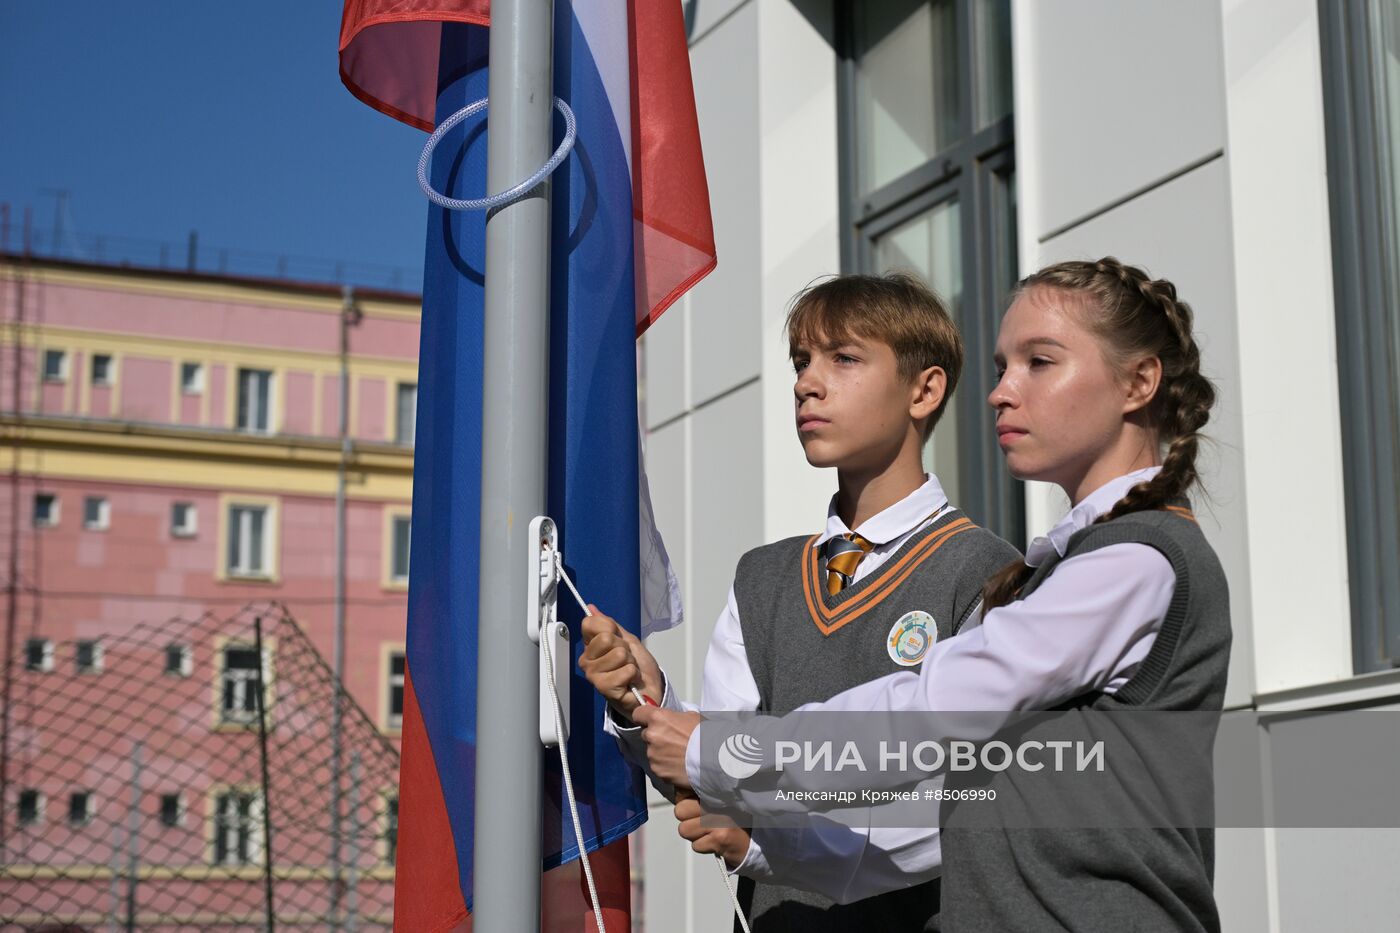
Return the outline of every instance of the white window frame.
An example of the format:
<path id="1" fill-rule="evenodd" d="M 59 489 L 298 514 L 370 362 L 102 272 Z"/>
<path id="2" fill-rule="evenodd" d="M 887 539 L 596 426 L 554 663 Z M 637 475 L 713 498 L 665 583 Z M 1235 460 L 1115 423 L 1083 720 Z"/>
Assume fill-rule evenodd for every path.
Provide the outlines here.
<path id="1" fill-rule="evenodd" d="M 115 358 L 111 353 L 93 353 L 90 358 L 89 368 L 91 384 L 95 386 L 105 386 L 109 387 L 114 384 Z M 106 360 L 106 372 L 100 379 L 98 373 L 98 360 Z"/>
<path id="2" fill-rule="evenodd" d="M 110 525 L 110 503 L 106 496 L 85 496 L 83 506 L 83 527 L 87 530 L 106 531 Z M 95 519 L 89 515 L 89 507 L 93 502 L 97 503 L 97 511 Z"/>
<path id="3" fill-rule="evenodd" d="M 405 673 L 394 674 L 394 659 L 402 661 L 406 673 L 406 651 L 401 648 L 389 652 L 385 669 L 386 676 L 385 719 L 386 728 L 392 732 L 401 731 L 403 714 L 406 697 L 406 678 Z M 400 709 L 398 713 L 394 713 L 393 702 L 396 688 L 398 692 Z"/>
<path id="4" fill-rule="evenodd" d="M 43 791 L 36 788 L 21 788 L 16 799 L 16 822 L 20 827 L 41 825 L 44 821 L 46 810 L 46 796 Z M 25 794 L 35 794 L 35 812 L 33 818 L 27 820 L 22 818 L 22 801 Z"/>
<path id="5" fill-rule="evenodd" d="M 61 499 L 59 493 L 43 492 L 35 492 L 33 502 L 33 525 L 37 528 L 51 528 L 58 527 L 60 521 Z M 48 518 L 41 521 L 38 514 L 39 501 L 46 498 L 51 501 Z"/>
<path id="6" fill-rule="evenodd" d="M 170 527 L 172 537 L 189 538 L 196 536 L 198 523 L 197 507 L 195 503 L 184 501 L 174 501 L 171 506 Z M 176 522 L 176 511 L 181 506 L 185 507 L 188 523 L 182 526 Z"/>
<path id="7" fill-rule="evenodd" d="M 51 348 L 46 348 L 43 352 L 41 363 L 42 368 L 41 373 L 42 381 L 48 383 L 67 383 L 69 375 L 69 354 L 66 350 Z M 49 363 L 54 359 L 58 360 L 57 372 L 51 372 Z"/>
<path id="8" fill-rule="evenodd" d="M 173 642 L 165 646 L 162 671 L 166 676 L 186 678 L 192 674 L 192 651 L 188 644 Z M 169 661 L 174 651 L 179 651 L 180 660 L 176 668 L 172 670 Z"/>
<path id="9" fill-rule="evenodd" d="M 191 395 L 201 395 L 205 390 L 205 367 L 203 363 L 195 361 L 182 361 L 180 371 L 180 389 L 182 394 Z"/>
<path id="10" fill-rule="evenodd" d="M 228 547 L 225 570 L 230 578 L 243 578 L 264 579 L 270 577 L 270 550 L 271 538 L 270 529 L 272 510 L 269 506 L 251 503 L 231 503 L 227 511 Z M 253 541 L 254 514 L 261 514 L 261 553 L 254 555 Z M 252 561 L 256 556 L 256 567 Z M 236 541 L 234 532 L 236 526 Z"/>
<path id="11" fill-rule="evenodd" d="M 104 668 L 104 659 L 105 653 L 103 643 L 97 639 L 84 639 L 74 642 L 74 662 L 76 674 L 97 674 L 102 672 Z M 79 652 L 81 646 L 91 646 L 91 664 L 87 665 L 82 664 Z"/>
<path id="12" fill-rule="evenodd" d="M 67 824 L 74 827 L 90 825 L 94 820 L 96 811 L 96 793 L 90 789 L 84 788 L 69 792 L 69 808 L 67 816 Z M 73 800 L 80 795 L 85 798 L 85 807 L 81 819 L 75 819 Z"/>
<path id="13" fill-rule="evenodd" d="M 25 669 L 32 672 L 47 673 L 53 671 L 54 645 L 51 639 L 43 638 L 31 638 L 26 641 L 25 652 Z M 35 644 L 41 646 L 41 657 L 37 667 L 32 665 L 30 659 L 30 651 Z"/>
<path id="14" fill-rule="evenodd" d="M 396 515 L 391 516 L 390 523 L 390 545 L 389 578 L 391 582 L 398 584 L 408 584 L 411 562 L 411 515 Z M 402 556 L 402 573 L 398 573 L 399 559 L 399 551 L 398 547 L 399 539 L 398 528 L 401 523 L 408 525 L 406 549 Z"/>
<path id="15" fill-rule="evenodd" d="M 235 413 L 235 423 L 238 430 L 248 433 L 264 435 L 275 433 L 275 422 L 272 414 L 276 409 L 275 380 L 273 371 L 254 367 L 238 367 L 235 373 L 234 397 Z M 259 410 L 255 404 L 256 392 L 248 391 L 247 406 L 244 406 L 244 375 L 251 377 L 256 376 L 265 377 L 267 385 L 265 409 Z"/>
<path id="16" fill-rule="evenodd" d="M 260 864 L 262 860 L 263 830 L 263 798 L 260 790 L 241 788 L 219 788 L 211 796 L 210 808 L 211 836 L 210 860 L 213 865 L 233 868 Z M 246 814 L 236 813 L 244 801 L 248 802 Z M 225 851 L 221 859 L 219 851 L 221 844 Z"/>
<path id="17" fill-rule="evenodd" d="M 418 383 L 400 382 L 396 385 L 395 396 L 395 443 L 412 448 L 416 443 L 416 415 L 418 396 Z M 413 398 L 407 418 L 404 417 L 404 409 L 402 398 L 406 390 L 411 390 Z"/>
<path id="18" fill-rule="evenodd" d="M 217 721 L 221 726 L 255 727 L 258 722 L 257 690 L 257 668 L 228 668 L 228 652 L 235 651 L 257 653 L 256 645 L 248 643 L 229 642 L 220 646 L 218 653 Z M 265 706 L 271 681 L 266 645 L 260 659 L 261 663 Z"/>
<path id="19" fill-rule="evenodd" d="M 184 792 L 177 792 L 171 793 L 163 793 L 159 795 L 159 807 L 157 815 L 157 820 L 162 828 L 176 828 L 184 826 L 187 812 Z M 165 818 L 165 803 L 166 799 L 173 799 L 175 803 L 175 818 L 173 822 L 167 822 Z"/>

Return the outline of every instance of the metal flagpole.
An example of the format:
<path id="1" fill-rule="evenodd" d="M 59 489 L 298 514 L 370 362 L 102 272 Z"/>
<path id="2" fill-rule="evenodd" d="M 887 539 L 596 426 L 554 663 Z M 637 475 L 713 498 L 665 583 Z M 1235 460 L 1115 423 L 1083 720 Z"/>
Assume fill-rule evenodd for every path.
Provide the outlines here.
<path id="1" fill-rule="evenodd" d="M 489 215 L 486 226 L 480 576 L 473 902 L 473 924 L 478 933 L 511 933 L 540 929 L 541 827 L 539 795 L 520 790 L 541 787 L 541 748 L 538 737 L 538 647 L 526 636 L 526 576 L 529 521 L 546 510 L 548 402 L 549 192 L 547 180 L 532 194 Z M 501 192 L 525 179 L 548 159 L 552 150 L 552 0 L 492 0 L 489 39 L 487 192 Z"/>

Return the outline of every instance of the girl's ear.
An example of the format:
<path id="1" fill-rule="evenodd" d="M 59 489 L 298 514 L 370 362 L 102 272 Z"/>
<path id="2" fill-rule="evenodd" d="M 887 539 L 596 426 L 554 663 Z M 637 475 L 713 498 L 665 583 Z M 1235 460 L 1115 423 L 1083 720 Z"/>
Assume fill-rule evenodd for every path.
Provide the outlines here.
<path id="1" fill-rule="evenodd" d="M 913 418 L 920 419 L 931 416 L 943 402 L 946 394 L 947 374 L 943 368 L 935 366 L 922 370 L 916 377 L 912 388 L 910 413 Z"/>
<path id="2" fill-rule="evenodd" d="M 1161 360 L 1155 356 L 1142 358 L 1130 365 L 1127 376 L 1127 391 L 1124 401 L 1123 414 L 1135 412 L 1149 405 L 1155 397 L 1161 384 L 1162 374 Z"/>

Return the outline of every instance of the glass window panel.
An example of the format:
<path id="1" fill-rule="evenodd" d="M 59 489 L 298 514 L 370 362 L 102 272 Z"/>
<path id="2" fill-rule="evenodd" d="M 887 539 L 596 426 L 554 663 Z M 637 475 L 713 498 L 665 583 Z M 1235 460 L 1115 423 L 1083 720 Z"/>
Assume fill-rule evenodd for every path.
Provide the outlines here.
<path id="1" fill-rule="evenodd" d="M 396 439 L 398 444 L 411 446 L 415 443 L 417 384 L 399 384 L 397 392 L 397 406 Z"/>
<path id="2" fill-rule="evenodd" d="M 961 236 L 958 201 L 951 201 L 936 206 L 896 227 L 875 242 L 875 258 L 878 272 L 905 271 L 919 276 L 946 300 L 956 320 L 963 292 Z M 958 435 L 958 409 L 951 401 L 946 406 L 924 454 L 924 467 L 937 475 L 951 501 L 962 501 L 957 441 Z"/>
<path id="3" fill-rule="evenodd" d="M 262 370 L 241 369 L 238 374 L 237 427 L 242 430 L 265 432 L 270 431 L 270 396 L 271 372 Z"/>
<path id="4" fill-rule="evenodd" d="M 1011 114 L 1013 100 L 1011 41 L 1011 19 L 1010 0 L 976 0 L 975 11 L 976 35 L 976 97 L 977 115 L 976 128 L 980 129 L 994 123 Z"/>
<path id="5" fill-rule="evenodd" d="M 198 363 L 184 362 L 181 367 L 181 381 L 182 391 L 188 393 L 200 393 L 203 389 L 203 366 Z"/>
<path id="6" fill-rule="evenodd" d="M 181 798 L 177 792 L 173 794 L 162 794 L 160 800 L 160 823 L 166 827 L 175 827 L 180 824 L 182 811 Z"/>
<path id="7" fill-rule="evenodd" d="M 1374 0 L 1375 87 L 1377 101 L 1382 170 L 1386 177 L 1380 180 L 1385 196 L 1381 210 L 1391 245 L 1400 244 L 1400 0 Z M 1387 316 L 1390 326 L 1391 359 L 1400 359 L 1400 321 L 1393 309 Z M 1392 295 L 1400 295 L 1400 257 L 1390 256 L 1390 288 Z M 1400 435 L 1400 425 L 1394 425 L 1391 430 Z"/>
<path id="8" fill-rule="evenodd" d="M 43 376 L 45 380 L 54 381 L 63 381 L 66 377 L 66 352 L 59 350 L 46 350 L 43 359 Z"/>
<path id="9" fill-rule="evenodd" d="M 393 550 L 391 574 L 395 580 L 407 580 L 409 572 L 409 565 L 411 534 L 411 520 L 407 517 L 394 517 L 393 522 Z"/>
<path id="10" fill-rule="evenodd" d="M 247 509 L 249 528 L 249 553 L 247 557 L 247 568 L 252 572 L 261 572 L 264 568 L 264 524 L 265 512 L 261 509 Z"/>
<path id="11" fill-rule="evenodd" d="M 861 190 L 870 191 L 883 186 L 927 161 L 959 137 L 958 52 L 955 3 L 951 0 L 928 2 L 899 1 L 857 4 L 856 104 Z"/>

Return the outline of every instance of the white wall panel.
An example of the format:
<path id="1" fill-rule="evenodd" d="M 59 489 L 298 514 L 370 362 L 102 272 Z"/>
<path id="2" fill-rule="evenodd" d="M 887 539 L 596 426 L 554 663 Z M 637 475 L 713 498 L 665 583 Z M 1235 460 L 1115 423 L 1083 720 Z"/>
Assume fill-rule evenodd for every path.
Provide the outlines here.
<path id="1" fill-rule="evenodd" d="M 773 540 L 818 529 L 836 482 L 835 470 L 817 470 L 806 463 L 795 429 L 792 388 L 794 380 L 783 323 L 791 297 L 816 278 L 839 272 L 839 187 L 837 137 L 836 58 L 826 37 L 830 32 L 831 3 L 808 0 L 800 4 L 763 2 L 759 5 L 762 48 L 760 100 L 762 132 L 762 292 L 756 315 L 760 320 L 764 474 L 764 539 Z"/>
<path id="2" fill-rule="evenodd" d="M 1039 257 L 1042 264 L 1068 259 L 1094 259 L 1109 253 L 1176 284 L 1180 297 L 1192 306 L 1203 371 L 1217 384 L 1218 398 L 1205 432 L 1215 442 L 1204 446 L 1199 460 L 1205 493 L 1192 493 L 1197 517 L 1219 555 L 1230 584 L 1234 636 L 1227 703 L 1248 703 L 1254 691 L 1250 575 L 1247 533 L 1248 515 L 1243 477 L 1244 443 L 1237 367 L 1239 344 L 1236 329 L 1228 180 L 1224 158 L 1220 158 L 1042 244 Z"/>
<path id="3" fill-rule="evenodd" d="M 763 543 L 762 508 L 764 490 L 756 478 L 762 475 L 761 416 L 759 408 L 759 386 L 755 383 L 698 410 L 692 416 L 693 465 L 690 552 L 691 581 L 686 603 L 693 649 L 692 672 L 696 683 L 713 624 L 724 605 L 738 559 L 745 552 Z"/>
<path id="4" fill-rule="evenodd" d="M 684 0 L 684 5 L 688 10 L 692 19 L 692 41 L 697 44 L 705 42 L 710 32 L 727 17 L 731 15 L 740 7 L 746 4 L 753 6 L 756 0 Z"/>
<path id="5" fill-rule="evenodd" d="M 1249 513 L 1256 634 L 1257 691 L 1264 692 L 1347 678 L 1353 673 L 1341 427 L 1317 5 L 1313 0 L 1277 0 L 1268 4 L 1230 0 L 1223 3 L 1233 221 L 1244 431 L 1249 457 L 1243 464 L 1252 499 L 1280 506 Z M 1298 587 L 1289 568 L 1300 560 L 1308 565 L 1308 586 Z M 1306 532 L 1299 530 L 1295 506 L 1306 507 Z"/>
<path id="6" fill-rule="evenodd" d="M 682 297 L 651 325 L 641 339 L 644 371 L 645 421 L 648 428 L 667 422 L 684 412 L 688 405 L 687 376 L 689 360 L 687 334 L 688 328 L 689 298 Z"/>
<path id="7" fill-rule="evenodd" d="M 1223 148 L 1225 132 L 1219 0 L 1125 0 L 1016 0 L 1016 55 L 1019 146 L 1029 141 L 1045 184 L 1034 191 L 1032 237 L 1042 237 L 1125 197 Z"/>
<path id="8" fill-rule="evenodd" d="M 718 266 L 689 293 L 690 404 L 698 405 L 758 375 L 760 362 L 757 304 L 759 292 L 759 118 L 756 92 L 759 56 L 756 6 L 751 3 L 720 24 L 691 49 L 693 78 L 697 91 L 697 107 L 715 230 Z"/>

